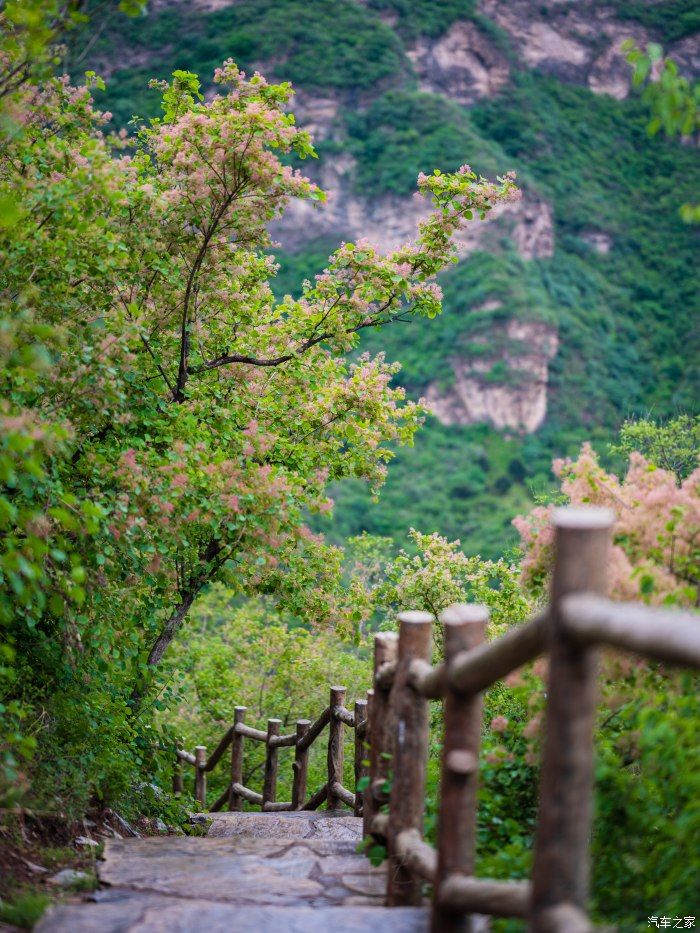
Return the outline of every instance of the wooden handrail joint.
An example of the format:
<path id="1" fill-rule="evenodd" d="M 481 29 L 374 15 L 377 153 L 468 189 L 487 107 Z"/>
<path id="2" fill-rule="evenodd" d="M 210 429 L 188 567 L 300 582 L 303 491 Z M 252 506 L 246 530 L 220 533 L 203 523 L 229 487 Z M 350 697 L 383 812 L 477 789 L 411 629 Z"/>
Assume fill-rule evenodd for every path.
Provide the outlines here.
<path id="1" fill-rule="evenodd" d="M 548 610 L 545 610 L 500 637 L 493 642 L 481 644 L 471 650 L 460 652 L 449 665 L 446 676 L 446 681 L 449 688 L 465 696 L 473 695 L 481 692 L 523 665 L 537 658 L 546 649 Z"/>
<path id="2" fill-rule="evenodd" d="M 266 732 L 251 727 L 241 722 L 235 724 L 234 728 L 235 732 L 247 738 L 257 741 L 267 742 L 268 737 Z"/>
<path id="3" fill-rule="evenodd" d="M 288 747 L 292 747 L 296 745 L 297 739 L 296 733 L 290 733 L 277 736 L 270 736 L 268 743 L 272 748 Z"/>
<path id="4" fill-rule="evenodd" d="M 387 835 L 389 826 L 389 815 L 386 813 L 379 813 L 374 815 L 371 822 L 370 831 L 373 836 L 385 839 Z"/>
<path id="5" fill-rule="evenodd" d="M 355 718 L 354 713 L 344 707 L 336 707 L 333 711 L 333 716 L 335 720 L 339 721 L 352 728 L 355 728 Z"/>
<path id="6" fill-rule="evenodd" d="M 398 834 L 395 841 L 396 854 L 403 864 L 415 875 L 425 881 L 434 882 L 437 871 L 437 853 L 433 846 L 423 840 L 418 829 L 407 829 Z"/>
<path id="7" fill-rule="evenodd" d="M 262 795 L 243 785 L 235 781 L 232 786 L 234 793 L 251 803 L 259 805 L 262 805 L 263 801 Z"/>
<path id="8" fill-rule="evenodd" d="M 434 667 L 428 662 L 417 657 L 411 662 L 408 672 L 408 684 L 416 692 L 429 699 L 439 699 L 443 697 L 446 689 L 445 680 L 445 666 L 441 664 Z"/>
<path id="9" fill-rule="evenodd" d="M 334 782 L 331 788 L 333 795 L 349 806 L 354 808 L 355 800 L 355 794 L 354 794 L 343 786 L 340 782 Z"/>
<path id="10" fill-rule="evenodd" d="M 586 645 L 600 643 L 630 651 L 636 654 L 664 662 L 683 666 L 700 668 L 700 616 L 678 610 L 666 610 L 635 603 L 616 603 L 592 593 L 581 593 L 570 594 L 562 600 L 559 609 L 564 628 L 567 634 Z"/>
<path id="11" fill-rule="evenodd" d="M 301 751 L 307 750 L 315 740 L 329 723 L 331 718 L 331 707 L 327 707 L 318 718 L 308 729 L 303 737 L 297 742 L 297 748 Z"/>
<path id="12" fill-rule="evenodd" d="M 375 675 L 374 682 L 375 688 L 386 691 L 390 690 L 393 684 L 396 671 L 397 664 L 396 660 L 390 660 L 383 663 L 378 669 Z"/>
<path id="13" fill-rule="evenodd" d="M 531 885 L 527 882 L 503 881 L 477 878 L 458 874 L 453 874 L 444 881 L 437 893 L 439 903 L 451 910 L 480 913 L 494 916 L 526 918 L 530 917 Z"/>
<path id="14" fill-rule="evenodd" d="M 370 788 L 371 796 L 376 805 L 381 806 L 388 803 L 390 798 L 390 789 L 388 786 L 388 781 L 382 777 L 372 782 Z"/>
<path id="15" fill-rule="evenodd" d="M 328 789 L 327 785 L 324 785 L 314 794 L 299 808 L 304 811 L 315 810 L 327 799 L 328 793 Z"/>

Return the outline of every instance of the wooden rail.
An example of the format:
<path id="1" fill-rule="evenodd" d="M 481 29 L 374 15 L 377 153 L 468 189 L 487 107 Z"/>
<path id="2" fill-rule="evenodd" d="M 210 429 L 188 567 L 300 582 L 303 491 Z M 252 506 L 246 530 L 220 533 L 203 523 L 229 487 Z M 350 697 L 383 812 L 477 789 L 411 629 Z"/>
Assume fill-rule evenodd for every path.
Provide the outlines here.
<path id="1" fill-rule="evenodd" d="M 432 882 L 432 933 L 455 933 L 467 930 L 471 913 L 526 918 L 535 933 L 583 933 L 593 929 L 586 917 L 593 772 L 593 738 L 596 710 L 596 653 L 598 645 L 608 645 L 667 663 L 700 668 L 700 616 L 608 601 L 605 597 L 609 548 L 614 517 L 609 510 L 592 508 L 561 508 L 554 513 L 555 557 L 549 605 L 544 611 L 489 644 L 484 640 L 488 609 L 469 605 L 452 606 L 442 614 L 444 661 L 434 667 L 427 662 L 432 619 L 423 613 L 400 614 L 398 644 L 388 653 L 385 635 L 376 637 L 374 687 L 369 720 L 370 768 L 364 832 L 387 844 L 389 864 L 387 902 L 390 906 L 420 903 L 424 881 Z M 545 735 L 532 881 L 516 882 L 475 878 L 476 796 L 481 728 L 481 692 L 517 668 L 543 654 L 549 657 Z M 422 839 L 428 701 L 443 700 L 444 723 L 436 849 Z M 379 812 L 386 797 L 386 775 L 392 772 L 387 814 Z"/>
<path id="2" fill-rule="evenodd" d="M 290 736 L 279 735 L 279 720 L 270 720 L 266 733 L 243 725 L 245 709 L 237 706 L 234 722 L 208 761 L 201 745 L 191 754 L 178 748 L 174 789 L 182 790 L 181 762 L 194 766 L 196 798 L 205 805 L 206 775 L 231 743 L 231 785 L 212 810 L 228 802 L 229 809 L 240 809 L 242 799 L 268 810 L 315 809 L 326 801 L 331 808 L 344 803 L 363 817 L 363 835 L 388 845 L 387 904 L 392 906 L 421 904 L 426 881 L 432 885 L 431 933 L 465 933 L 473 913 L 526 919 L 534 933 L 586 933 L 593 930 L 587 918 L 593 770 L 593 738 L 597 701 L 596 653 L 603 644 L 666 663 L 700 669 L 700 616 L 606 600 L 606 574 L 614 515 L 609 510 L 590 507 L 557 509 L 554 516 L 555 556 L 548 607 L 490 644 L 486 642 L 487 608 L 473 605 L 453 605 L 442 614 L 444 658 L 438 666 L 430 665 L 433 617 L 420 611 L 399 614 L 399 632 L 375 635 L 373 687 L 352 712 L 344 707 L 345 688 L 331 687 L 329 706 L 314 723 L 300 719 Z M 475 878 L 476 814 L 483 691 L 515 669 L 545 653 L 549 659 L 545 732 L 532 877 L 527 883 Z M 423 840 L 423 814 L 428 753 L 428 701 L 443 700 L 444 719 L 436 848 Z M 264 790 L 261 795 L 241 785 L 243 737 L 267 743 Z M 329 724 L 327 783 L 306 800 L 306 757 L 308 748 Z M 277 748 L 295 747 L 292 802 L 276 802 Z M 367 784 L 366 791 L 353 794 L 342 785 L 343 727 L 355 728 L 355 779 Z M 369 773 L 364 767 L 368 746 Z"/>
<path id="3" fill-rule="evenodd" d="M 326 801 L 329 809 L 347 806 L 358 816 L 362 815 L 362 794 L 352 792 L 343 786 L 344 726 L 355 731 L 354 763 L 356 785 L 364 775 L 367 700 L 356 700 L 353 712 L 344 707 L 346 687 L 330 687 L 330 704 L 313 723 L 304 719 L 297 720 L 294 733 L 280 734 L 281 720 L 269 718 L 265 732 L 245 725 L 246 706 L 235 706 L 233 723 L 209 757 L 205 746 L 197 746 L 192 753 L 177 747 L 172 791 L 178 796 L 183 790 L 182 762 L 193 766 L 195 778 L 195 799 L 205 809 L 207 805 L 206 774 L 216 766 L 230 746 L 230 781 L 225 791 L 208 809 L 213 813 L 227 806 L 230 811 L 242 810 L 243 801 L 258 806 L 265 812 L 300 810 L 315 810 Z M 307 798 L 308 749 L 328 725 L 327 782 Z M 262 792 L 258 792 L 243 785 L 243 752 L 245 739 L 265 743 L 265 760 Z M 292 801 L 276 800 L 279 765 L 279 749 L 294 748 Z"/>

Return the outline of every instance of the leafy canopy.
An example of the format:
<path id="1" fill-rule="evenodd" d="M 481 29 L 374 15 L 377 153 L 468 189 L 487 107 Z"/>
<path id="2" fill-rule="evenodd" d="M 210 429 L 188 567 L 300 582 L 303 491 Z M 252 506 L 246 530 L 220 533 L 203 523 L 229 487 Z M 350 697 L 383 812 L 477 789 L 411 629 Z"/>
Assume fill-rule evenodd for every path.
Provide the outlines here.
<path id="1" fill-rule="evenodd" d="M 511 175 L 492 184 L 469 170 L 421 177 L 420 190 L 435 206 L 414 240 L 385 257 L 366 243 L 342 245 L 297 297 L 275 298 L 269 283 L 276 270 L 266 227 L 292 197 L 322 202 L 325 195 L 281 157 L 314 157 L 312 143 L 288 111 L 292 87 L 245 75 L 230 60 L 215 72 L 216 96 L 203 101 L 197 76 L 181 70 L 168 82 L 154 82 L 162 95 L 162 115 L 142 126 L 130 150 L 123 135 L 105 136 L 109 116 L 95 109 L 90 90 L 102 84 L 92 72 L 78 88 L 65 78 L 31 71 L 7 94 L 4 112 L 9 128 L 0 141 L 0 198 L 14 209 L 1 233 L 2 465 L 0 616 L 5 637 L 3 692 L 19 737 L 21 721 L 50 697 L 62 754 L 79 761 L 101 716 L 111 724 L 91 751 L 102 797 L 126 779 L 126 764 L 117 780 L 109 764 L 117 746 L 154 748 L 149 716 L 137 717 L 150 684 L 172 694 L 153 673 L 200 592 L 213 580 L 224 580 L 240 594 L 273 593 L 280 606 L 315 624 L 342 621 L 347 609 L 340 579 L 340 553 L 307 530 L 307 515 L 329 510 L 328 481 L 353 477 L 379 489 L 395 443 L 410 443 L 423 411 L 390 382 L 397 368 L 380 354 L 348 359 L 362 330 L 439 313 L 441 297 L 433 276 L 454 257 L 451 236 L 468 219 L 517 194 Z M 3 52 L 9 65 L 26 54 L 12 44 Z"/>

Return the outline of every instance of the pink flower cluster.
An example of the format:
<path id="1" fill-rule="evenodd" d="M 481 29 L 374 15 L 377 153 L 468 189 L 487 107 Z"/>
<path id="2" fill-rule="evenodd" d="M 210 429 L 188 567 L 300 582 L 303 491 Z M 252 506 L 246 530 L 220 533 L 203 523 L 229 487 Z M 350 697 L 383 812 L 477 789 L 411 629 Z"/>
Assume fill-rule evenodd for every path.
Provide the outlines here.
<path id="1" fill-rule="evenodd" d="M 609 570 L 611 595 L 621 599 L 643 599 L 651 603 L 673 602 L 692 605 L 698 600 L 697 584 L 700 561 L 700 469 L 696 470 L 679 485 L 671 472 L 652 466 L 640 453 L 632 453 L 627 473 L 623 481 L 602 468 L 590 444 L 584 444 L 577 460 L 556 460 L 553 465 L 554 473 L 561 478 L 561 489 L 572 504 L 605 506 L 613 509 L 617 517 Z M 541 587 L 551 565 L 553 536 L 550 520 L 551 508 L 537 507 L 527 517 L 519 516 L 512 522 L 520 534 L 523 551 L 522 574 L 524 582 L 536 589 Z"/>

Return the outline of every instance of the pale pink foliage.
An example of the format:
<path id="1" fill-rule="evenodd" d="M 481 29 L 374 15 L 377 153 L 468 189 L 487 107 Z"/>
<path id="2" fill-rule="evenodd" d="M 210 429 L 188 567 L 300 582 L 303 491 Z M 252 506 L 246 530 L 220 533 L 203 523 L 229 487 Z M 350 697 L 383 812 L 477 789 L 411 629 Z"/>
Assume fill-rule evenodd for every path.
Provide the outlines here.
<path id="1" fill-rule="evenodd" d="M 615 511 L 614 541 L 609 566 L 610 593 L 615 599 L 642 599 L 653 604 L 669 602 L 690 605 L 696 604 L 698 595 L 698 566 L 700 562 L 700 468 L 677 485 L 674 474 L 650 464 L 640 453 L 632 453 L 627 473 L 623 480 L 602 468 L 590 444 L 584 444 L 577 459 L 555 460 L 552 468 L 561 481 L 561 490 L 572 504 L 605 506 Z M 520 534 L 523 551 L 522 579 L 529 586 L 540 589 L 551 565 L 553 536 L 551 524 L 551 507 L 539 506 L 527 516 L 518 516 L 513 523 Z"/>

